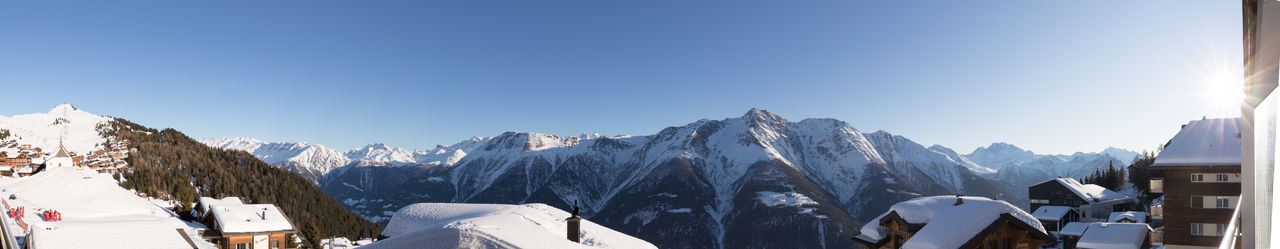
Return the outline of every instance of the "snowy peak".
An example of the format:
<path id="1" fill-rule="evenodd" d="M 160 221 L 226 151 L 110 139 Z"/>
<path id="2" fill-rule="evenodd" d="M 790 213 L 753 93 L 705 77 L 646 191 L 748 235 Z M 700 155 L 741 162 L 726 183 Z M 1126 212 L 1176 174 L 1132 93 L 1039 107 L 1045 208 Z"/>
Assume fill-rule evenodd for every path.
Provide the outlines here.
<path id="1" fill-rule="evenodd" d="M 1108 147 L 1099 153 L 1111 156 L 1117 159 L 1120 159 L 1123 164 L 1127 165 L 1132 163 L 1134 159 L 1138 157 L 1139 153 L 1133 151 L 1112 147 Z"/>
<path id="2" fill-rule="evenodd" d="M 65 103 L 56 106 L 46 114 L 57 115 L 77 111 L 79 110 L 73 106 L 73 105 Z"/>
<path id="3" fill-rule="evenodd" d="M 266 142 L 252 138 L 239 137 L 233 138 L 224 137 L 219 139 L 206 139 L 200 140 L 200 142 L 209 146 L 217 148 L 241 150 L 252 153 Z"/>
<path id="4" fill-rule="evenodd" d="M 999 170 L 1000 165 L 1004 165 L 1008 161 L 1020 161 L 1027 162 L 1035 160 L 1039 157 L 1032 151 L 1022 149 L 1009 143 L 998 142 L 986 147 L 979 147 L 965 157 L 979 164 Z"/>
<path id="5" fill-rule="evenodd" d="M 782 117 L 774 113 L 764 110 L 756 108 L 752 108 L 745 114 L 741 118 L 749 121 L 753 123 L 776 123 L 787 122 Z"/>
<path id="6" fill-rule="evenodd" d="M 411 164 L 415 162 L 412 152 L 401 148 L 389 146 L 381 143 L 377 143 L 350 150 L 344 155 L 354 161 L 374 162 L 383 163 L 389 163 L 397 165 Z"/>

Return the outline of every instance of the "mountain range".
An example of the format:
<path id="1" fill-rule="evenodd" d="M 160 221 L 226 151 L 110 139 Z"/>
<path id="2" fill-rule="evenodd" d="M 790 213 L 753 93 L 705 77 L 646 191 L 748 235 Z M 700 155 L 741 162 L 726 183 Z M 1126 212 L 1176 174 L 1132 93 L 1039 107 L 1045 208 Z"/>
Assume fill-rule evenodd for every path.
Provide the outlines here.
<path id="1" fill-rule="evenodd" d="M 1111 148 L 1098 153 L 1077 153 L 1070 155 L 1042 155 L 1000 142 L 963 155 L 941 145 L 924 146 L 905 137 L 882 131 L 864 133 L 845 122 L 833 119 L 805 119 L 794 123 L 766 110 L 752 109 L 742 116 L 720 120 L 702 120 L 643 136 L 585 136 L 567 137 L 531 132 L 510 132 L 491 137 L 478 137 L 449 146 L 412 151 L 375 143 L 343 153 L 316 144 L 264 142 L 248 138 L 203 139 L 210 146 L 248 151 L 271 164 L 299 173 L 316 183 L 329 195 L 370 220 L 384 223 L 399 207 L 420 202 L 517 203 L 545 203 L 565 210 L 578 201 L 586 218 L 668 248 L 760 247 L 777 246 L 844 246 L 862 223 L 896 202 L 923 195 L 958 194 L 987 196 L 1026 207 L 1026 186 L 1058 176 L 1081 177 L 1107 164 L 1126 165 L 1137 153 Z"/>

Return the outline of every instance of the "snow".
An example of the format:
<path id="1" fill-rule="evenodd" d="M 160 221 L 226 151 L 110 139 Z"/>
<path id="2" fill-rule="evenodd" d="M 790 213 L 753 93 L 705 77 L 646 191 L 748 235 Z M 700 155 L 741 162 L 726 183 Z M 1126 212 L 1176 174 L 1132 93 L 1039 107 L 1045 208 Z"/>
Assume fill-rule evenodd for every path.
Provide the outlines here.
<path id="1" fill-rule="evenodd" d="M 793 207 L 798 207 L 808 205 L 817 205 L 819 204 L 810 198 L 802 194 L 795 192 L 789 192 L 783 193 L 768 191 L 757 192 L 759 201 L 763 204 L 770 207 L 784 206 Z"/>
<path id="2" fill-rule="evenodd" d="M 571 215 L 567 212 L 542 204 L 507 205 L 495 204 L 422 203 L 417 203 L 400 209 L 381 233 L 389 238 L 361 247 L 367 249 L 398 248 L 658 248 L 648 242 L 620 233 L 586 220 L 582 221 L 581 243 L 575 243 L 565 238 L 567 227 L 565 219 Z"/>
<path id="3" fill-rule="evenodd" d="M 1144 223 L 1147 221 L 1148 215 L 1146 212 L 1124 211 L 1126 212 L 1113 212 L 1109 215 L 1108 222 L 1114 223 L 1118 222 L 1122 219 L 1128 219 L 1135 222 L 1140 223 Z"/>
<path id="4" fill-rule="evenodd" d="M 1070 222 L 1064 226 L 1059 232 L 1060 235 L 1069 236 L 1080 236 L 1084 234 L 1088 229 L 1091 223 L 1075 222 Z"/>
<path id="5" fill-rule="evenodd" d="M 1225 119 L 1211 119 L 1193 120 L 1186 124 L 1172 139 L 1156 158 L 1152 166 L 1194 166 L 1241 165 L 1241 143 L 1240 132 L 1241 126 L 1239 118 L 1227 118 Z"/>
<path id="6" fill-rule="evenodd" d="M 395 165 L 401 165 L 414 163 L 413 153 L 404 149 L 390 146 L 380 143 L 376 143 L 353 149 L 345 153 L 344 155 L 354 161 L 382 162 L 391 163 Z"/>
<path id="7" fill-rule="evenodd" d="M 669 213 L 691 213 L 692 209 L 688 208 L 678 208 L 676 209 L 670 209 L 666 211 Z"/>
<path id="8" fill-rule="evenodd" d="M 62 104 L 55 107 L 47 113 L 26 114 L 9 117 L 0 116 L 0 129 L 9 130 L 19 144 L 30 144 L 50 152 L 57 151 L 60 139 L 68 151 L 78 155 L 83 155 L 101 147 L 107 140 L 98 133 L 97 126 L 112 120 L 111 118 L 97 115 L 77 109 L 69 104 Z M 58 121 L 61 119 L 67 122 Z"/>
<path id="9" fill-rule="evenodd" d="M 1041 220 L 1058 221 L 1070 211 L 1073 209 L 1071 207 L 1061 206 L 1042 206 L 1034 211 L 1033 215 L 1036 219 Z"/>
<path id="10" fill-rule="evenodd" d="M 1130 197 L 1105 188 L 1095 184 L 1083 184 L 1072 178 L 1058 178 L 1048 181 L 1057 181 L 1061 184 L 1086 201 L 1092 203 L 1102 201 L 1125 199 L 1131 198 Z"/>
<path id="11" fill-rule="evenodd" d="M 283 213 L 275 205 L 269 204 L 220 204 L 211 206 L 211 213 L 216 220 L 218 228 L 225 234 L 236 233 L 265 232 L 294 230 L 294 228 Z"/>
<path id="12" fill-rule="evenodd" d="M 22 221 L 30 225 L 32 235 L 28 238 L 35 248 L 47 249 L 52 248 L 189 248 L 193 247 L 178 233 L 182 230 L 192 237 L 198 248 L 214 248 L 213 244 L 201 240 L 193 233 L 196 228 L 177 218 L 177 215 L 130 191 L 119 187 L 109 174 L 103 174 L 79 168 L 51 167 L 40 173 L 25 178 L 0 178 L 0 184 L 3 188 L 4 203 L 11 207 L 24 207 L 26 212 Z M 63 221 L 53 222 L 40 221 L 40 211 L 49 209 L 61 212 Z M 17 231 L 13 218 L 4 217 L 5 224 Z M 11 193 L 16 199 L 7 199 Z"/>
<path id="13" fill-rule="evenodd" d="M 314 170 L 321 175 L 339 167 L 349 164 L 352 160 L 345 155 L 337 151 L 321 145 L 302 142 L 266 142 L 252 138 L 224 138 L 218 139 L 206 139 L 199 141 L 209 146 L 217 148 L 240 150 L 248 152 L 264 162 L 273 165 L 277 165 L 288 162 L 295 164 L 300 167 Z"/>
<path id="14" fill-rule="evenodd" d="M 205 210 L 205 213 L 201 214 L 201 216 L 206 215 L 210 209 L 211 205 L 226 204 L 231 204 L 236 205 L 243 204 L 243 201 L 238 197 L 226 197 L 221 199 L 217 199 L 209 197 L 200 197 L 197 201 L 199 206 L 201 210 Z"/>
<path id="15" fill-rule="evenodd" d="M 1151 229 L 1147 224 L 1139 223 L 1092 223 L 1077 243 L 1077 248 L 1098 249 L 1139 249 L 1144 243 Z"/>
<path id="16" fill-rule="evenodd" d="M 917 198 L 895 204 L 885 213 L 869 222 L 861 228 L 861 234 L 856 236 L 865 241 L 878 241 L 885 238 L 887 230 L 877 222 L 891 213 L 896 213 L 910 224 L 926 224 L 903 244 L 901 248 L 958 248 L 1004 214 L 1009 214 L 1044 235 L 1045 231 L 1040 222 L 1032 216 L 1005 202 L 981 197 L 932 196 Z M 957 198 L 963 199 L 963 205 L 954 205 Z"/>

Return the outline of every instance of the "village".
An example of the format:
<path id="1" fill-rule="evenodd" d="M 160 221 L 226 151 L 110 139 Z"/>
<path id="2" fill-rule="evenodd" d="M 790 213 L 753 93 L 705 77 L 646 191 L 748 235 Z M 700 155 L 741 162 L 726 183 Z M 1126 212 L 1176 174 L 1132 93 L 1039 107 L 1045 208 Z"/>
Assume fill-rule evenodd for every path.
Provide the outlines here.
<path id="1" fill-rule="evenodd" d="M 1238 211 L 1241 192 L 1241 159 L 1240 118 L 1191 120 L 1164 147 L 1152 164 L 1146 167 L 1150 189 L 1146 193 L 1132 188 L 1132 182 L 1122 193 L 1094 184 L 1084 184 L 1073 178 L 1056 178 L 1029 187 L 1030 213 L 1003 201 L 971 196 L 944 196 L 922 197 L 893 205 L 890 210 L 865 225 L 854 240 L 871 248 L 980 248 L 1025 249 L 1035 248 L 1088 249 L 1117 248 L 1133 249 L 1170 248 L 1238 248 L 1238 246 L 1218 247 L 1235 234 L 1240 218 Z M 1129 168 L 1130 173 L 1139 169 Z"/>

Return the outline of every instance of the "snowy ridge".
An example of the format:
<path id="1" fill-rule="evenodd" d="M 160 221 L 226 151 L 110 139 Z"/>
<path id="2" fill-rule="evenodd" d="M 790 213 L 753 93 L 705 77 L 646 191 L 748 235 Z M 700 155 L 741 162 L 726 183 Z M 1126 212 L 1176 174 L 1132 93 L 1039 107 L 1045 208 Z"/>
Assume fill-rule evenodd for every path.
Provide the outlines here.
<path id="1" fill-rule="evenodd" d="M 266 163 L 286 168 L 307 178 L 314 183 L 318 182 L 321 177 L 329 172 L 352 162 L 353 161 L 337 151 L 321 145 L 302 142 L 266 142 L 251 138 L 224 138 L 218 139 L 205 139 L 199 141 L 211 147 L 247 151 Z"/>
<path id="2" fill-rule="evenodd" d="M 403 165 L 415 162 L 413 153 L 407 150 L 401 148 L 389 146 L 381 143 L 376 143 L 350 150 L 344 154 L 348 158 L 354 161 L 381 162 L 397 165 Z"/>

